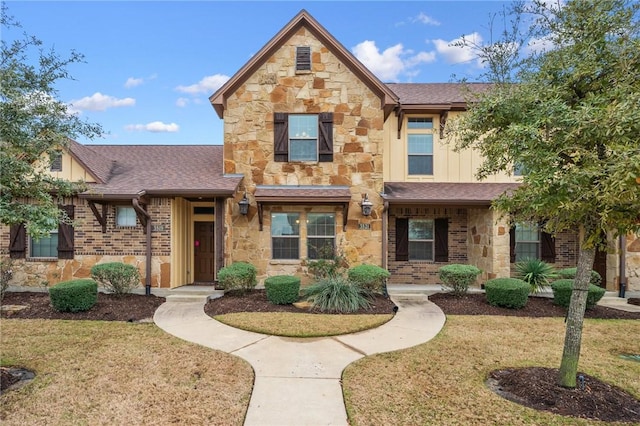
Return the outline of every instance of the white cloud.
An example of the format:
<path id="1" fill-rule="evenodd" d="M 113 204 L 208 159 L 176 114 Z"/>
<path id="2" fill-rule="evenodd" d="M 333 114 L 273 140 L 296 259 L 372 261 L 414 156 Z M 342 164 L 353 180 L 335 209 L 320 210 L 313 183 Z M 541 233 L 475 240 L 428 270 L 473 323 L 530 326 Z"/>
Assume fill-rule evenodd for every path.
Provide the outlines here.
<path id="1" fill-rule="evenodd" d="M 422 12 L 420 12 L 416 17 L 412 18 L 412 22 L 418 22 L 427 25 L 439 26 L 440 22 Z"/>
<path id="2" fill-rule="evenodd" d="M 179 127 L 176 123 L 172 123 L 168 124 L 160 121 L 155 121 L 147 124 L 132 124 L 125 126 L 125 130 L 130 131 L 146 131 L 154 133 L 167 132 L 171 133 L 179 131 Z"/>
<path id="3" fill-rule="evenodd" d="M 437 52 L 443 57 L 447 63 L 454 64 L 467 63 L 475 60 L 479 67 L 481 64 L 473 50 L 473 48 L 463 43 L 463 38 L 467 43 L 471 43 L 478 46 L 482 46 L 483 38 L 479 33 L 475 32 L 449 41 L 438 39 L 432 40 Z"/>
<path id="4" fill-rule="evenodd" d="M 525 54 L 538 54 L 550 51 L 556 48 L 554 44 L 547 36 L 542 38 L 533 38 L 529 40 L 527 44 L 523 49 Z"/>
<path id="5" fill-rule="evenodd" d="M 140 85 L 144 83 L 144 79 L 140 78 L 129 77 L 125 83 L 124 86 L 126 88 L 132 88 Z"/>
<path id="6" fill-rule="evenodd" d="M 109 108 L 133 106 L 136 102 L 134 98 L 118 98 L 108 95 L 104 95 L 99 92 L 95 92 L 92 96 L 82 98 L 77 100 L 73 100 L 69 102 L 71 111 L 78 112 L 87 110 L 90 111 L 104 111 Z"/>
<path id="7" fill-rule="evenodd" d="M 409 74 L 416 74 L 410 69 L 421 63 L 427 63 L 435 60 L 435 52 L 421 52 L 413 56 L 411 50 L 405 50 L 402 44 L 397 44 L 380 52 L 374 41 L 366 40 L 352 48 L 354 55 L 370 70 L 377 76 L 384 81 L 398 81 L 400 73 Z"/>
<path id="8" fill-rule="evenodd" d="M 176 87 L 175 90 L 184 93 L 192 94 L 193 95 L 201 93 L 209 93 L 214 92 L 219 89 L 222 85 L 228 81 L 230 77 L 226 75 L 220 74 L 214 74 L 216 75 L 207 76 L 200 80 L 198 83 L 187 86 L 183 86 L 181 85 Z"/>
<path id="9" fill-rule="evenodd" d="M 176 105 L 181 108 L 185 107 L 188 105 L 189 101 L 189 99 L 187 98 L 181 97 L 176 100 Z"/>

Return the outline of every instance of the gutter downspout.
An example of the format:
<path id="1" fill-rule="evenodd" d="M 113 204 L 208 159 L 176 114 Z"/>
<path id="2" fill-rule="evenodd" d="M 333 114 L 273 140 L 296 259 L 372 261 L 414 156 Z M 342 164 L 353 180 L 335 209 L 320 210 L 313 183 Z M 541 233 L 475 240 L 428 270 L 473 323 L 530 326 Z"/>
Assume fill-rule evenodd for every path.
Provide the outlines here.
<path id="1" fill-rule="evenodd" d="M 135 210 L 146 218 L 146 265 L 145 288 L 145 295 L 151 295 L 151 266 L 152 258 L 151 245 L 152 241 L 151 240 L 152 222 L 150 214 L 140 206 L 138 199 L 132 199 L 132 204 Z"/>
<path id="2" fill-rule="evenodd" d="M 619 270 L 620 268 L 619 277 L 619 292 L 618 297 L 623 298 L 625 297 L 626 287 L 626 263 L 625 265 L 626 257 L 626 236 L 622 235 L 619 238 L 620 249 L 619 262 Z"/>

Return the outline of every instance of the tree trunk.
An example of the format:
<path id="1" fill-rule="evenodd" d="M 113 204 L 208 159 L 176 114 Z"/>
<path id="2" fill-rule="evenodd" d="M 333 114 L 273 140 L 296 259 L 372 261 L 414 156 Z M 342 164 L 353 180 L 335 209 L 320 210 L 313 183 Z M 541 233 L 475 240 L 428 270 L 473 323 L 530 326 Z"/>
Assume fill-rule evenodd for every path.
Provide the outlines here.
<path id="1" fill-rule="evenodd" d="M 581 346 L 581 338 L 585 311 L 591 275 L 596 249 L 594 248 L 585 249 L 581 247 L 579 251 L 579 255 L 577 267 L 577 271 L 566 320 L 566 329 L 563 353 L 558 378 L 558 385 L 568 388 L 576 388 L 576 378 Z"/>

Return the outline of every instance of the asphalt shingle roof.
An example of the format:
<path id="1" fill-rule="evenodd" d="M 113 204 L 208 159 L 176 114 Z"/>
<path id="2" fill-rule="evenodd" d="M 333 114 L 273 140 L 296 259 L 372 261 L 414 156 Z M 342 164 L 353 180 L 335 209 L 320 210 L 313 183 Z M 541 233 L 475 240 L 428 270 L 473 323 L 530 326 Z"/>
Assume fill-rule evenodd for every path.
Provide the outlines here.
<path id="1" fill-rule="evenodd" d="M 515 183 L 445 183 L 423 182 L 390 182 L 384 184 L 384 191 L 383 198 L 391 203 L 433 204 L 446 205 L 453 205 L 457 204 L 464 205 L 487 205 L 503 193 L 514 190 L 521 184 Z"/>
<path id="2" fill-rule="evenodd" d="M 473 93 L 480 93 L 488 90 L 492 85 L 488 83 L 388 83 L 387 85 L 399 98 L 401 105 L 437 105 L 457 103 L 464 103 L 468 100 L 468 96 Z"/>
<path id="3" fill-rule="evenodd" d="M 88 169 L 103 182 L 91 186 L 85 195 L 100 197 L 133 195 L 145 193 L 151 195 L 229 195 L 235 191 L 242 178 L 238 176 L 224 176 L 223 171 L 223 147 L 215 145 L 74 145 L 70 149 Z"/>

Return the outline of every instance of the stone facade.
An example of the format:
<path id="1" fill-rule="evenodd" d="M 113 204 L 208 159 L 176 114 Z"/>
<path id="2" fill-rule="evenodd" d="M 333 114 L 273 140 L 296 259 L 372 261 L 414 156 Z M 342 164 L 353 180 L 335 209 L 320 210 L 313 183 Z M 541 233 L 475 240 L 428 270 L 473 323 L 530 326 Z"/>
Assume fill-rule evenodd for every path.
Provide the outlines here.
<path id="1" fill-rule="evenodd" d="M 135 265 L 140 272 L 142 287 L 146 278 L 146 236 L 140 223 L 133 227 L 117 227 L 115 218 L 116 206 L 108 204 L 106 218 L 107 228 L 105 234 L 90 209 L 86 200 L 75 198 L 66 202 L 75 204 L 74 233 L 74 259 L 49 259 L 45 260 L 28 257 L 29 248 L 27 243 L 27 259 L 12 259 L 13 278 L 10 285 L 35 286 L 53 285 L 59 282 L 73 279 L 90 277 L 90 269 L 94 264 L 110 262 L 120 262 Z M 153 221 L 152 242 L 152 258 L 151 287 L 170 287 L 171 250 L 170 227 L 171 200 L 166 198 L 151 199 L 148 209 Z M 5 225 L 0 230 L 0 238 L 3 256 L 8 256 L 9 230 Z"/>
<path id="2" fill-rule="evenodd" d="M 257 185 L 288 185 L 349 186 L 352 195 L 346 232 L 342 232 L 342 210 L 331 206 L 296 206 L 297 211 L 336 211 L 337 249 L 347 257 L 350 264 L 369 263 L 381 265 L 381 221 L 382 201 L 379 195 L 383 190 L 382 161 L 384 115 L 379 98 L 343 63 L 304 26 L 290 38 L 228 97 L 224 114 L 224 168 L 226 173 L 243 174 L 243 182 L 252 204 L 248 215 L 243 217 L 235 213 L 227 221 L 231 249 L 229 261 L 247 261 L 257 266 L 261 277 L 282 273 L 301 272 L 303 260 L 287 263 L 270 261 L 271 252 L 269 220 L 271 209 L 265 207 L 263 231 L 258 231 L 257 207 L 253 197 Z M 274 162 L 274 112 L 297 113 L 333 112 L 333 162 Z M 296 46 L 311 46 L 312 71 L 295 71 Z M 366 192 L 375 206 L 370 218 L 362 218 L 359 203 Z M 360 223 L 366 223 L 368 229 L 360 229 Z M 282 211 L 293 211 L 284 206 Z"/>
<path id="3" fill-rule="evenodd" d="M 640 234 L 636 234 L 630 233 L 625 237 L 626 247 L 625 264 L 626 274 L 627 290 L 632 291 L 640 291 Z M 619 276 L 616 276 L 616 279 L 619 283 Z M 619 273 L 619 268 L 617 268 L 617 272 Z"/>

